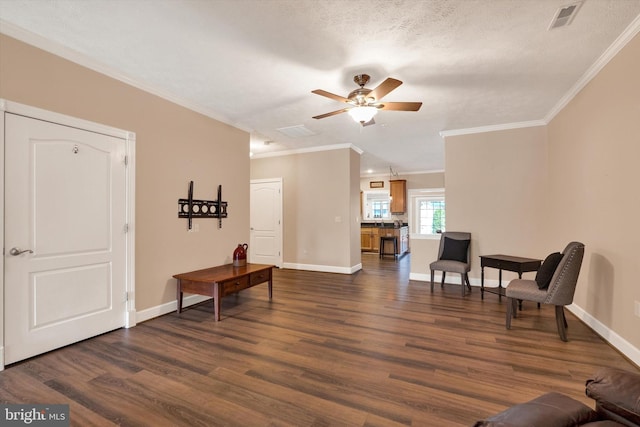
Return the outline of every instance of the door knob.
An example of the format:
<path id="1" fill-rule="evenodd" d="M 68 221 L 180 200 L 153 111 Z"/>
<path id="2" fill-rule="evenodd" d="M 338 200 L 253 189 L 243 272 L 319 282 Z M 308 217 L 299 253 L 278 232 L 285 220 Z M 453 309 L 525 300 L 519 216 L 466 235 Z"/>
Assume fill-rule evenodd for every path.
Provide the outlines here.
<path id="1" fill-rule="evenodd" d="M 33 253 L 33 251 L 29 249 L 23 250 L 18 249 L 20 248 L 14 247 L 10 249 L 9 254 L 13 256 L 17 256 L 21 254 L 26 252 L 31 253 Z"/>

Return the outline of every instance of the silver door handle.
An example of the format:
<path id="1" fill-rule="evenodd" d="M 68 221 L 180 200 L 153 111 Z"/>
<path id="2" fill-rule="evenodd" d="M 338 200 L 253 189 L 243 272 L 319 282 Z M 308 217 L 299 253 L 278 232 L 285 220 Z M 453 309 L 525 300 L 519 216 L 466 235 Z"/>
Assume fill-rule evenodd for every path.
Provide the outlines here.
<path id="1" fill-rule="evenodd" d="M 29 249 L 23 250 L 18 249 L 20 248 L 14 247 L 10 249 L 9 254 L 13 256 L 17 256 L 24 253 L 28 252 L 29 253 L 33 253 L 33 251 Z"/>

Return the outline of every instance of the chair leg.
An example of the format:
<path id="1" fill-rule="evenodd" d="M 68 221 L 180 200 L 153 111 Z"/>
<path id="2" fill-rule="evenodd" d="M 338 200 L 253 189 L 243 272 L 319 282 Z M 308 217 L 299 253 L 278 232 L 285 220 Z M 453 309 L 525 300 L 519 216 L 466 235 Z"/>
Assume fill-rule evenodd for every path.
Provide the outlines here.
<path id="1" fill-rule="evenodd" d="M 430 283 L 431 291 L 433 294 L 434 288 L 434 275 L 435 271 L 433 270 L 431 270 L 431 281 Z"/>
<path id="2" fill-rule="evenodd" d="M 518 300 L 514 298 L 509 298 L 510 301 L 506 302 L 509 304 L 510 303 L 511 304 L 512 312 L 513 317 L 515 318 L 517 317 L 518 305 Z M 522 302 L 520 299 L 520 303 Z"/>
<path id="3" fill-rule="evenodd" d="M 508 297 L 507 301 L 506 320 L 506 328 L 507 330 L 511 329 L 511 321 L 513 312 L 513 308 L 512 299 Z"/>
<path id="4" fill-rule="evenodd" d="M 470 284 L 469 277 L 468 278 L 468 273 L 465 273 L 464 277 L 468 288 L 471 293 L 472 288 Z"/>
<path id="5" fill-rule="evenodd" d="M 567 326 L 566 319 L 564 313 L 564 307 L 560 305 L 555 307 L 556 315 L 556 321 L 559 335 L 562 341 L 567 342 L 566 330 Z"/>
<path id="6" fill-rule="evenodd" d="M 466 296 L 465 295 L 465 283 L 464 274 L 461 274 L 461 289 L 462 297 Z"/>
<path id="7" fill-rule="evenodd" d="M 444 271 L 442 271 L 442 274 L 441 287 L 443 287 L 445 282 L 446 272 Z"/>

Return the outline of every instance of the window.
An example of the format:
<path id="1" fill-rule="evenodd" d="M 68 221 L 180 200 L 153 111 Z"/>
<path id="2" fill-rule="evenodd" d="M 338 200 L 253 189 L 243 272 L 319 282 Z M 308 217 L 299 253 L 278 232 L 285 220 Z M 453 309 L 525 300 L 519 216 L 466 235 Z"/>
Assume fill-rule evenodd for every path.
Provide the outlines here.
<path id="1" fill-rule="evenodd" d="M 373 219 L 374 218 L 388 218 L 389 216 L 389 201 L 387 200 L 381 201 L 376 200 L 372 202 Z"/>
<path id="2" fill-rule="evenodd" d="M 409 193 L 410 206 L 409 219 L 413 234 L 424 235 L 435 235 L 446 230 L 445 200 L 444 193 L 444 189 L 425 189 L 421 190 L 410 190 Z"/>
<path id="3" fill-rule="evenodd" d="M 364 193 L 364 203 L 365 203 L 363 215 L 363 220 L 368 220 L 391 219 L 389 191 L 381 191 L 368 191 Z"/>

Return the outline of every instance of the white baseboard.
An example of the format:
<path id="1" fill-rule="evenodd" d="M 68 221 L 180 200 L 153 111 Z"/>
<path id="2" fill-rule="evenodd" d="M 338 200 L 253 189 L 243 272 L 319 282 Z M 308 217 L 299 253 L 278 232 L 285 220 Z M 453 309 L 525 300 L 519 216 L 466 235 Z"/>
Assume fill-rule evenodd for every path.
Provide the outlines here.
<path id="1" fill-rule="evenodd" d="M 177 311 L 177 301 L 172 301 L 167 303 L 137 312 L 136 319 L 137 323 L 141 322 L 173 312 Z M 208 300 L 212 299 L 211 297 L 199 295 L 191 295 L 183 297 L 183 308 Z"/>
<path id="2" fill-rule="evenodd" d="M 136 315 L 136 311 L 134 308 L 133 310 L 129 310 L 126 312 L 125 327 L 126 328 L 130 328 L 135 326 L 137 317 Z"/>
<path id="3" fill-rule="evenodd" d="M 416 281 L 430 282 L 431 278 L 430 273 L 410 273 L 409 279 Z M 452 284 L 461 284 L 461 278 L 460 274 L 452 273 L 448 273 L 446 276 L 446 282 Z M 485 279 L 485 283 L 484 286 L 490 288 L 494 287 L 498 287 L 498 279 Z M 469 279 L 471 286 L 475 286 L 480 287 L 481 283 L 480 279 L 471 277 Z M 441 272 L 436 272 L 434 275 L 434 282 L 440 283 L 442 277 Z M 505 287 L 508 283 L 508 281 L 502 280 L 502 286 Z"/>
<path id="4" fill-rule="evenodd" d="M 567 309 L 603 338 L 607 342 L 619 351 L 626 357 L 639 367 L 640 367 L 640 350 L 627 341 L 591 315 L 574 303 L 567 307 Z"/>
<path id="5" fill-rule="evenodd" d="M 360 263 L 355 265 L 351 267 L 343 267 L 323 265 L 302 264 L 294 263 L 284 263 L 283 268 L 301 270 L 321 272 L 337 273 L 344 274 L 352 274 L 362 269 L 362 264 Z"/>

